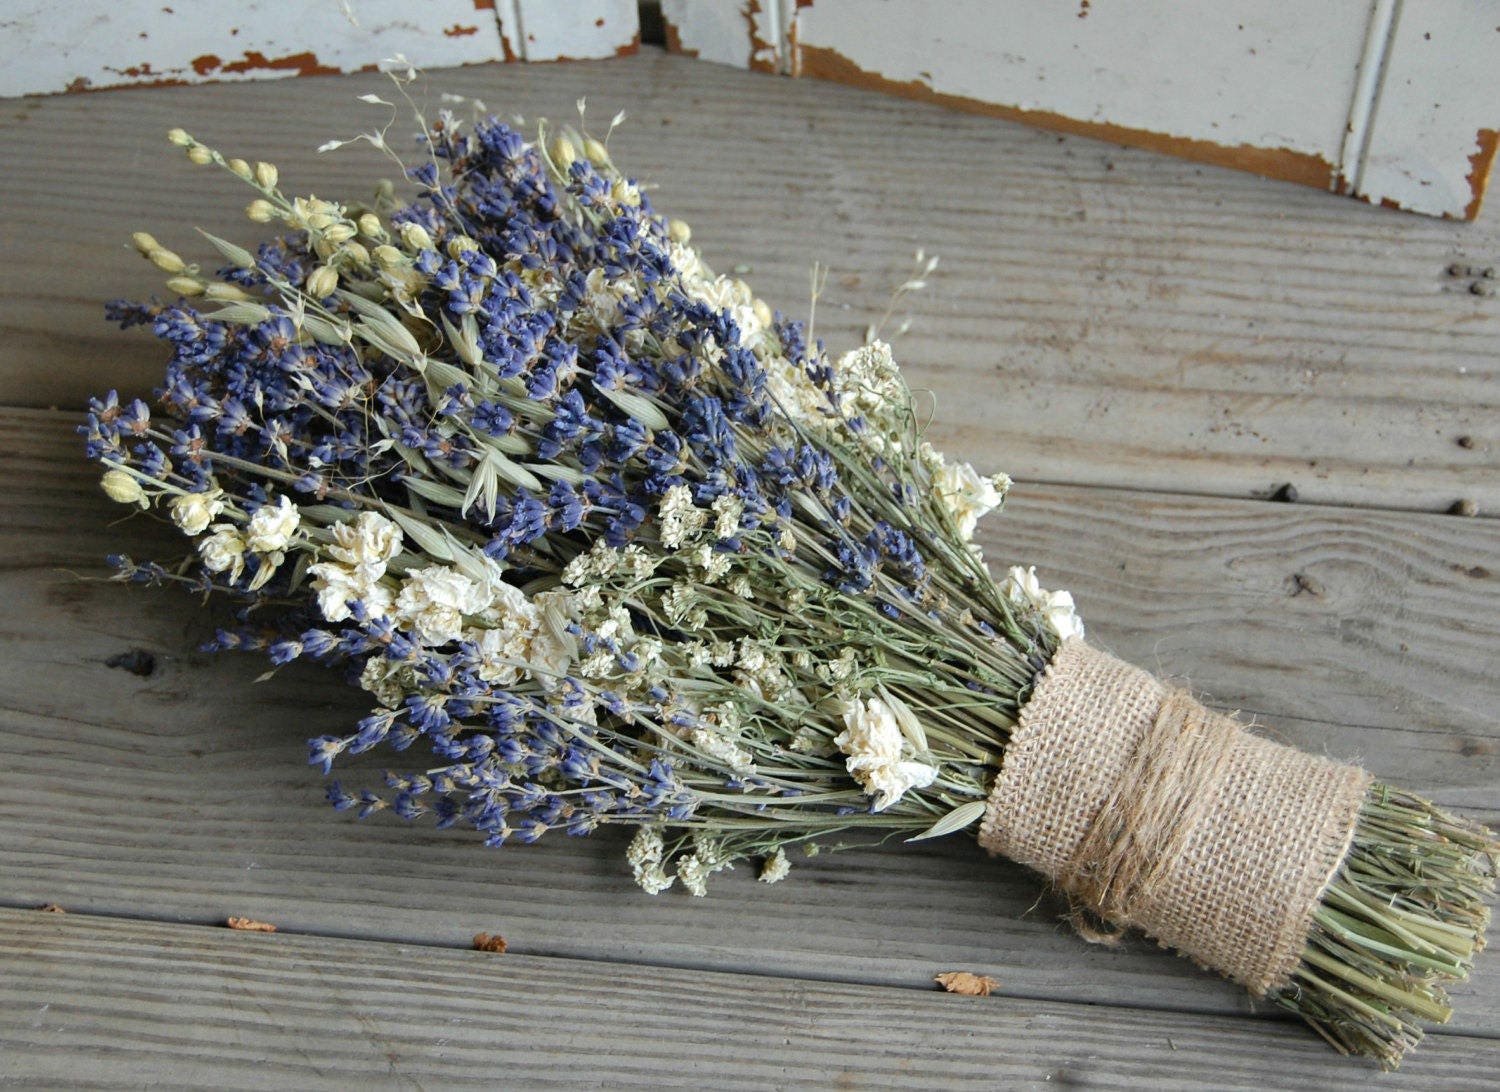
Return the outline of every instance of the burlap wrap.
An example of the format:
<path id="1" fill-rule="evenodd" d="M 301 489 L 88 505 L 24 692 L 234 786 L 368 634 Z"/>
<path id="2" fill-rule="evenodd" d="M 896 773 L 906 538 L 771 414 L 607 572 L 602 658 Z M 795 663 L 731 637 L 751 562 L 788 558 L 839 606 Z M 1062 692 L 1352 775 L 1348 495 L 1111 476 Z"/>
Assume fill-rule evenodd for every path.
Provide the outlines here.
<path id="1" fill-rule="evenodd" d="M 1076 640 L 1060 649 L 1021 714 L 988 802 L 979 837 L 981 846 L 1042 871 L 1075 900 L 1115 925 L 1138 927 L 1161 942 L 1242 983 L 1258 996 L 1286 984 L 1297 965 L 1321 894 L 1347 851 L 1370 776 L 1364 772 L 1254 736 L 1234 719 L 1206 709 L 1184 691 L 1169 689 L 1145 672 Z"/>

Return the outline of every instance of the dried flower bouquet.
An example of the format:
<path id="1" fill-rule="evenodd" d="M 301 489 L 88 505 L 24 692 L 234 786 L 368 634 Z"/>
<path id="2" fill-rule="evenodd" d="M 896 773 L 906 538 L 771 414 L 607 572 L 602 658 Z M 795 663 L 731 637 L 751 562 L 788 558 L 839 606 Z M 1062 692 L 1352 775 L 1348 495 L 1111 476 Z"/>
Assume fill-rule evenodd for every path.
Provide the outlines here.
<path id="1" fill-rule="evenodd" d="M 334 806 L 473 826 L 491 846 L 622 823 L 638 829 L 627 858 L 642 888 L 702 893 L 711 874 L 751 858 L 767 883 L 786 876 L 795 851 L 971 831 L 987 846 L 1042 869 L 1100 929 L 1136 925 L 1304 1017 L 1336 1047 L 1395 1064 L 1426 1022 L 1448 1018 L 1442 983 L 1465 976 L 1484 936 L 1496 847 L 1489 833 L 1360 772 L 1277 747 L 1085 644 L 1070 595 L 1043 589 L 1029 568 L 993 580 L 972 538 L 976 520 L 1000 506 L 1010 481 L 947 460 L 929 445 L 888 346 L 875 340 L 835 359 L 736 280 L 713 275 L 690 244 L 687 225 L 660 217 L 596 138 L 543 125 L 533 142 L 492 118 L 467 126 L 448 113 L 425 128 L 412 201 L 383 185 L 367 203 L 286 196 L 273 166 L 229 159 L 179 130 L 170 135 L 193 162 L 226 168 L 256 191 L 247 215 L 282 230 L 253 253 L 209 235 L 225 266 L 209 276 L 142 233 L 134 244 L 167 275 L 172 302 L 110 305 L 122 325 L 145 325 L 172 348 L 155 409 L 111 395 L 93 402 L 84 434 L 113 500 L 167 514 L 193 544 L 188 557 L 162 564 L 114 558 L 121 579 L 223 593 L 241 606 L 212 646 L 340 665 L 374 704 L 349 733 L 311 740 L 311 762 L 326 772 L 343 756 L 384 747 L 393 763 L 380 788 L 329 788 Z"/>

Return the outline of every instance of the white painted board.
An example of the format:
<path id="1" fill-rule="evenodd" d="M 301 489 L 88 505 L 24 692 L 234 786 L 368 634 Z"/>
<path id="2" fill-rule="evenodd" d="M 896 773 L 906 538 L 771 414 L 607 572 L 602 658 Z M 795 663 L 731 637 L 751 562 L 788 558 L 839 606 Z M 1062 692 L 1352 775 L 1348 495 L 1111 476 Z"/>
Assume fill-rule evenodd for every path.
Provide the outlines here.
<path id="1" fill-rule="evenodd" d="M 1046 4 L 1015 0 L 662 0 L 669 46 L 704 59 L 792 75 L 818 76 L 1283 178 L 1413 211 L 1471 220 L 1476 215 L 1500 125 L 1500 6 L 1484 2 L 1418 3 L 1413 0 L 1240 0 L 1226 5 L 1164 0 L 1147 5 L 1101 0 Z"/>
<path id="2" fill-rule="evenodd" d="M 397 53 L 419 67 L 444 67 L 504 60 L 543 61 L 605 57 L 635 50 L 640 36 L 634 0 L 231 0 L 71 0 L 64 6 L 42 0 L 10 0 L 0 7 L 0 96 L 91 90 L 114 87 L 264 79 L 371 69 Z"/>

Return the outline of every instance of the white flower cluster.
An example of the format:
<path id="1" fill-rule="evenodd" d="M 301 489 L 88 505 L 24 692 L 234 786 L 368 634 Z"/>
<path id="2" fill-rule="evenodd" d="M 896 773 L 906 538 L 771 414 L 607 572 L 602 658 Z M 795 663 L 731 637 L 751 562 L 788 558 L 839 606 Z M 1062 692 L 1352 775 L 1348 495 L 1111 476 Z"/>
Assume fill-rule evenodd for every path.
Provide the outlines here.
<path id="1" fill-rule="evenodd" d="M 678 549 L 692 542 L 703 529 L 707 522 L 709 512 L 695 506 L 692 488 L 684 483 L 669 487 L 663 495 L 659 507 L 660 537 L 663 547 L 672 550 Z"/>
<path id="2" fill-rule="evenodd" d="M 280 495 L 275 502 L 262 505 L 249 518 L 243 532 L 232 523 L 215 523 L 209 528 L 213 533 L 198 542 L 198 551 L 205 568 L 214 573 L 228 573 L 231 580 L 237 580 L 244 571 L 244 556 L 247 551 L 259 555 L 259 565 L 249 590 L 255 590 L 266 583 L 285 558 L 285 550 L 292 542 L 300 523 L 300 510 L 286 495 Z M 204 524 L 222 509 L 222 501 L 215 499 L 204 501 L 201 509 L 185 509 L 181 517 L 174 503 L 173 515 L 181 527 L 184 519 L 198 527 L 200 516 Z"/>
<path id="3" fill-rule="evenodd" d="M 891 806 L 909 789 L 926 787 L 936 779 L 939 771 L 935 765 L 913 760 L 914 749 L 903 733 L 893 709 L 878 697 L 847 702 L 844 713 L 845 730 L 832 741 L 846 757 L 846 769 L 868 795 L 876 796 L 874 811 L 882 811 Z"/>
<path id="4" fill-rule="evenodd" d="M 940 452 L 925 443 L 920 448 L 920 456 L 931 474 L 935 493 L 952 515 L 963 540 L 967 542 L 972 539 L 978 520 L 1001 506 L 1013 480 L 1003 473 L 987 477 L 980 475 L 971 464 L 963 463 L 948 463 Z"/>
<path id="5" fill-rule="evenodd" d="M 1084 626 L 1076 611 L 1071 593 L 1065 590 L 1051 591 L 1041 588 L 1033 566 L 1028 567 L 1012 566 L 1000 587 L 1001 592 L 1013 603 L 1034 608 L 1041 613 L 1047 625 L 1062 640 L 1084 637 Z"/>
<path id="6" fill-rule="evenodd" d="M 412 571 L 407 575 L 395 600 L 395 616 L 403 628 L 409 628 L 423 646 L 440 646 L 463 638 L 465 616 L 477 616 L 484 612 L 508 591 L 517 596 L 521 594 L 496 576 L 496 580 L 480 582 L 449 566 L 431 565 Z"/>
<path id="7" fill-rule="evenodd" d="M 641 826 L 627 850 L 627 861 L 631 866 L 635 882 L 649 894 L 657 894 L 670 888 L 674 882 L 672 877 L 666 873 L 663 863 L 664 844 L 660 832 L 653 828 Z"/>
<path id="8" fill-rule="evenodd" d="M 308 570 L 313 579 L 321 613 L 329 622 L 340 622 L 350 618 L 352 602 L 361 600 L 372 618 L 389 614 L 393 605 L 393 591 L 381 581 L 389 561 L 401 553 L 404 533 L 393 521 L 375 512 L 363 512 L 352 522 L 332 524 L 329 529 L 334 541 L 326 552 L 336 560 L 311 565 Z"/>
<path id="9" fill-rule="evenodd" d="M 746 283 L 738 279 L 722 276 L 709 280 L 700 275 L 689 279 L 686 286 L 690 296 L 718 310 L 727 311 L 738 326 L 746 346 L 753 349 L 761 340 L 772 325 L 773 316 L 766 302 L 755 297 Z"/>
<path id="10" fill-rule="evenodd" d="M 562 582 L 571 587 L 577 587 L 623 573 L 636 580 L 643 580 L 652 575 L 658 562 L 652 555 L 637 545 L 628 545 L 622 549 L 610 546 L 602 539 L 596 539 L 590 550 L 576 555 L 563 570 Z"/>
<path id="11" fill-rule="evenodd" d="M 906 391 L 890 346 L 884 341 L 876 340 L 844 354 L 834 365 L 834 381 L 846 416 L 856 412 L 881 420 L 896 405 L 906 403 Z"/>
<path id="12" fill-rule="evenodd" d="M 595 268 L 587 275 L 581 312 L 600 330 L 608 330 L 616 324 L 619 318 L 618 309 L 621 302 L 633 294 L 632 282 L 626 277 L 611 281 L 602 268 Z"/>
<path id="13" fill-rule="evenodd" d="M 719 842 L 699 831 L 693 833 L 694 848 L 692 852 L 676 859 L 677 877 L 694 897 L 705 897 L 707 878 L 720 871 L 733 869 L 732 861 Z"/>

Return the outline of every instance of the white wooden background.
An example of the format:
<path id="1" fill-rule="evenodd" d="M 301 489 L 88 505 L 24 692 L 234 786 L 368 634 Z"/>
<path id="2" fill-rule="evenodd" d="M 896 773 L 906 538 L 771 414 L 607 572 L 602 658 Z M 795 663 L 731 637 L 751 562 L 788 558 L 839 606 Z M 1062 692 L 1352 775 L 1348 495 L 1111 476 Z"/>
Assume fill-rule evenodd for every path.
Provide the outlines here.
<path id="1" fill-rule="evenodd" d="M 631 52 L 640 44 L 636 0 L 65 0 L 8 0 L 0 9 L 0 96 L 132 86 L 154 86 L 265 79 L 369 70 L 396 54 L 424 68 L 496 61 L 545 61 L 610 57 Z"/>
<path id="2" fill-rule="evenodd" d="M 1206 5 L 1193 0 L 1038 2 L 1031 0 L 661 0 L 665 43 L 683 54 L 763 71 L 828 78 L 1300 182 L 1397 208 L 1466 220 L 1476 217 L 1500 139 L 1500 11 L 1491 0 L 1323 0 L 1246 0 Z M 314 75 L 370 69 L 396 53 L 421 66 L 598 58 L 630 53 L 640 42 L 636 0 L 193 0 L 173 5 L 153 0 L 11 0 L 0 13 L 0 95 Z"/>
<path id="3" fill-rule="evenodd" d="M 1240 0 L 1206 4 L 1196 0 L 1079 0 L 1075 3 L 990 0 L 662 0 L 671 46 L 702 59 L 786 74 L 824 77 L 1292 180 L 1402 209 L 1469 220 L 1477 214 L 1500 132 L 1500 5 L 1485 0 L 1422 2 L 1418 0 Z"/>

